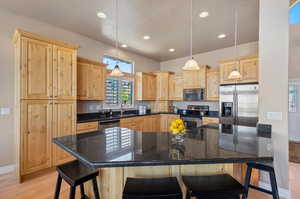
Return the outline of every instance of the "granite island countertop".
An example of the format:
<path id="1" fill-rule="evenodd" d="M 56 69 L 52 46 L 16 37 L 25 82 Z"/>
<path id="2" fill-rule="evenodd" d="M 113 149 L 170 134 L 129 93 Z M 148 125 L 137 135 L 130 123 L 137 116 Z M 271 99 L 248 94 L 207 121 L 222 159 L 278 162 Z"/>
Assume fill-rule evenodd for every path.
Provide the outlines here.
<path id="1" fill-rule="evenodd" d="M 160 132 L 146 133 L 118 127 L 105 129 L 106 130 L 55 138 L 52 141 L 79 160 L 95 168 L 114 167 L 139 166 L 170 165 L 199 164 L 238 163 L 253 162 L 251 161 L 269 162 L 273 161 L 272 143 L 270 134 L 262 134 L 258 133 L 255 127 L 228 125 L 218 124 L 220 125 L 209 125 L 188 131 L 184 136 L 184 142 L 180 143 L 176 142 L 173 135 L 167 132 Z"/>

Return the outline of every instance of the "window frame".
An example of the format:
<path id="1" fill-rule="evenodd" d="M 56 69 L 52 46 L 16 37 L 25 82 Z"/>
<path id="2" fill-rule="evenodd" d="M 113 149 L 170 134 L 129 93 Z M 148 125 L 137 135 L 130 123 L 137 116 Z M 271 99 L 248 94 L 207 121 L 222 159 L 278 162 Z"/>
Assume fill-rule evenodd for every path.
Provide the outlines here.
<path id="1" fill-rule="evenodd" d="M 129 108 L 127 109 L 134 108 L 135 106 L 135 91 L 134 87 L 135 83 L 135 78 L 133 77 L 128 77 L 130 75 L 134 75 L 135 67 L 135 65 L 133 61 L 126 60 L 118 58 L 108 55 L 104 55 L 102 58 L 102 62 L 105 63 L 103 62 L 104 58 L 118 59 L 117 60 L 131 64 L 132 68 L 132 70 L 131 68 L 132 73 L 127 73 L 126 72 L 124 77 L 112 77 L 108 75 L 107 74 L 106 80 L 110 78 L 120 80 L 127 80 L 132 82 L 132 104 L 130 105 L 121 105 L 121 103 L 116 104 L 118 105 L 110 104 L 106 103 L 106 100 L 103 101 L 103 109 L 112 109 Z M 119 84 L 118 88 L 120 91 L 120 81 Z M 111 71 L 111 69 L 106 69 L 109 71 Z M 105 93 L 105 98 L 106 96 L 106 91 Z M 128 76 L 126 76 L 126 74 L 128 74 Z M 118 100 L 120 100 L 119 98 Z"/>

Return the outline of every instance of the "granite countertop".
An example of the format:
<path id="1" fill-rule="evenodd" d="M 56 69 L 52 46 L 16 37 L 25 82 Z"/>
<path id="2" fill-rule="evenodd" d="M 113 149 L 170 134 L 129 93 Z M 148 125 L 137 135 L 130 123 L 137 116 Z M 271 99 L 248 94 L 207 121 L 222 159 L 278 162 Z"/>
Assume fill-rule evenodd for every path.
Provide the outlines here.
<path id="1" fill-rule="evenodd" d="M 141 116 L 145 116 L 163 114 L 176 114 L 178 113 L 170 112 L 157 112 L 153 113 L 148 113 L 140 115 L 135 113 L 131 113 L 125 114 L 127 113 L 120 115 L 122 114 L 116 114 L 112 116 L 106 116 L 100 113 L 86 113 L 78 114 L 77 117 L 77 123 L 82 123 L 98 121 L 103 121 L 110 120 L 127 118 Z"/>
<path id="2" fill-rule="evenodd" d="M 167 132 L 158 133 L 158 132 L 149 133 L 136 131 L 124 128 L 115 127 L 93 132 L 62 137 L 53 139 L 53 142 L 74 156 L 81 161 L 95 168 L 112 167 L 139 166 L 170 165 L 195 164 L 235 163 L 240 163 L 256 161 L 267 162 L 273 161 L 273 157 L 271 137 L 271 133 L 265 133 L 261 136 L 255 127 L 239 126 L 231 125 L 215 124 L 213 125 L 208 125 L 188 131 L 184 136 L 184 142 L 180 143 L 176 142 L 173 135 Z"/>

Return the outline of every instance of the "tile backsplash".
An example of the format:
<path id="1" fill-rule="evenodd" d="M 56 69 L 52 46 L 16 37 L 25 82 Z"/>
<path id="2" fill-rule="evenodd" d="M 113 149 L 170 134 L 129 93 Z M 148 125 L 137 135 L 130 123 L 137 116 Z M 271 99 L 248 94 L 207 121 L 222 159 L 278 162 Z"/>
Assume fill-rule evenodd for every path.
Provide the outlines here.
<path id="1" fill-rule="evenodd" d="M 217 102 L 173 102 L 173 106 L 175 106 L 180 109 L 187 109 L 187 106 L 190 105 L 207 105 L 209 106 L 209 110 L 212 111 L 219 111 L 219 103 Z"/>

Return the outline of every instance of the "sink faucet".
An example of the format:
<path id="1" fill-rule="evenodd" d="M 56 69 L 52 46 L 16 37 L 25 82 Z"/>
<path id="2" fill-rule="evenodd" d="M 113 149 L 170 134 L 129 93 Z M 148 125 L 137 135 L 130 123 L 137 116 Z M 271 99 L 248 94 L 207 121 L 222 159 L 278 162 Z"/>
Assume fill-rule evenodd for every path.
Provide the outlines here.
<path id="1" fill-rule="evenodd" d="M 123 103 L 121 103 L 121 106 L 120 111 L 122 117 L 124 111 L 123 108 Z"/>

